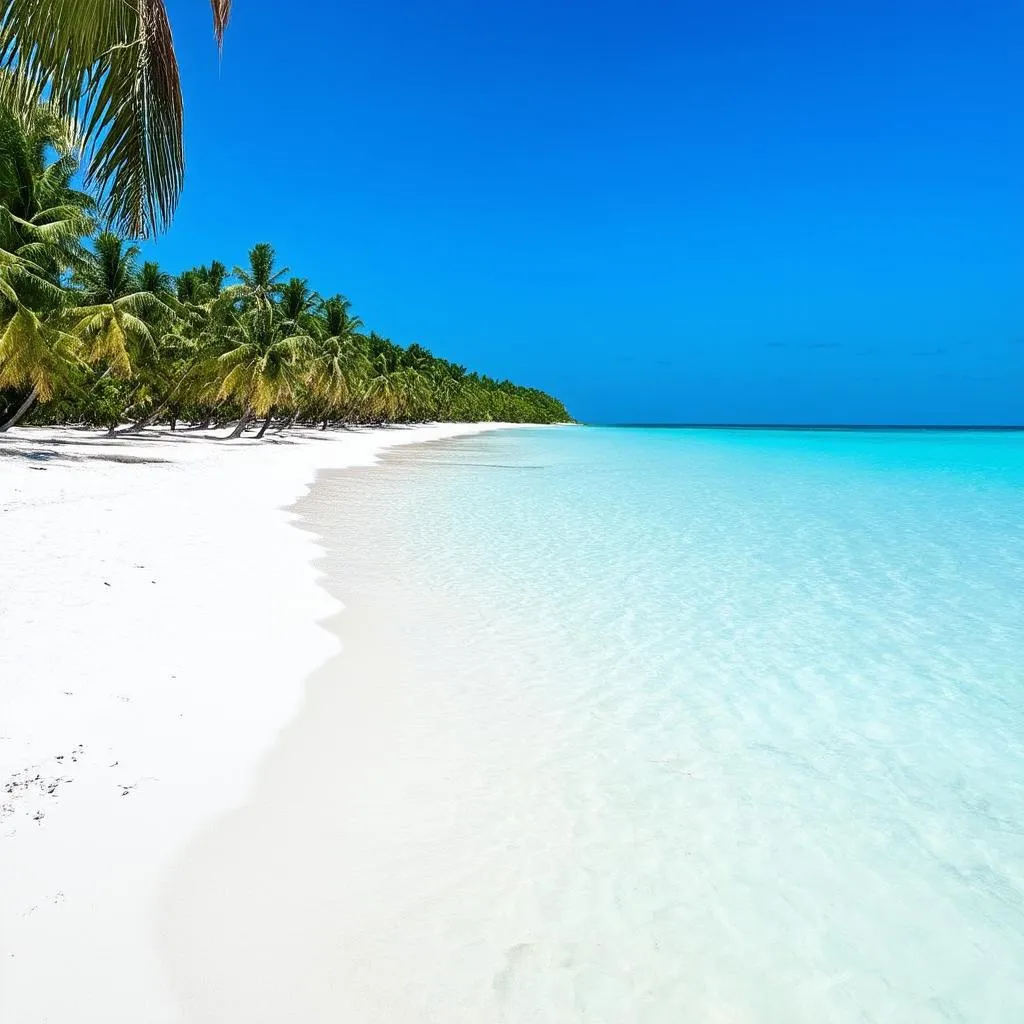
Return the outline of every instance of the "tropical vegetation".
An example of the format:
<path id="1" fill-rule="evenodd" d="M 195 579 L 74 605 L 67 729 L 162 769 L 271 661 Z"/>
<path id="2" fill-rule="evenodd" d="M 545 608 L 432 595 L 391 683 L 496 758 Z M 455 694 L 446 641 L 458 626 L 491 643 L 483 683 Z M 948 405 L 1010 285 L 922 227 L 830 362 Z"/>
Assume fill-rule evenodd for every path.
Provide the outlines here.
<path id="1" fill-rule="evenodd" d="M 105 217 L 114 227 L 135 237 L 156 233 L 170 221 L 178 201 L 184 176 L 183 109 L 179 72 L 164 0 L 0 0 L 0 101 L 6 106 L 28 111 L 45 96 L 54 110 L 65 117 L 77 119 L 85 155 L 85 182 L 95 188 Z M 230 16 L 231 0 L 211 0 L 214 34 L 219 48 Z"/>
<path id="2" fill-rule="evenodd" d="M 171 275 L 142 256 L 139 246 L 109 229 L 110 218 L 102 200 L 76 187 L 81 138 L 59 105 L 39 101 L 27 107 L 0 101 L 0 432 L 19 422 L 78 423 L 131 431 L 158 421 L 232 427 L 230 437 L 254 428 L 261 437 L 272 427 L 437 420 L 477 420 L 548 423 L 569 419 L 561 402 L 540 391 L 472 372 L 417 345 L 402 346 L 366 327 L 343 295 L 319 296 L 307 281 L 279 265 L 272 245 L 254 244 L 245 262 L 231 270 L 216 260 Z"/>

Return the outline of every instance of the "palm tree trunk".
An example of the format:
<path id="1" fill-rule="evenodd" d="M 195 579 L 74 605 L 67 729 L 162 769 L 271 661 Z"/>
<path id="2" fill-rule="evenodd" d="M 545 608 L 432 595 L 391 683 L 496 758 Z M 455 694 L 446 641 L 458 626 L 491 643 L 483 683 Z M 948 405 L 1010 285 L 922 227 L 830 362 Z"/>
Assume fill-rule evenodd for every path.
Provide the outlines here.
<path id="1" fill-rule="evenodd" d="M 0 426 L 0 433 L 6 432 L 12 427 L 16 425 L 30 410 L 35 403 L 37 396 L 37 389 L 33 387 L 24 401 L 10 418 Z"/>
<path id="2" fill-rule="evenodd" d="M 127 429 L 124 433 L 136 433 L 140 432 L 153 424 L 159 416 L 167 407 L 167 402 L 160 405 L 151 413 L 138 420 Z"/>
<path id="3" fill-rule="evenodd" d="M 152 425 L 157 419 L 171 404 L 181 386 L 185 382 L 192 370 L 194 363 L 190 365 L 178 379 L 154 411 L 134 423 L 126 432 L 131 433 L 139 432 Z"/>
<path id="4" fill-rule="evenodd" d="M 241 436 L 253 416 L 250 408 L 246 406 L 233 432 L 229 435 L 228 439 L 235 439 Z"/>
<path id="5" fill-rule="evenodd" d="M 265 419 L 256 436 L 256 439 L 262 439 L 272 420 L 274 414 L 275 408 L 271 407 L 268 411 Z"/>

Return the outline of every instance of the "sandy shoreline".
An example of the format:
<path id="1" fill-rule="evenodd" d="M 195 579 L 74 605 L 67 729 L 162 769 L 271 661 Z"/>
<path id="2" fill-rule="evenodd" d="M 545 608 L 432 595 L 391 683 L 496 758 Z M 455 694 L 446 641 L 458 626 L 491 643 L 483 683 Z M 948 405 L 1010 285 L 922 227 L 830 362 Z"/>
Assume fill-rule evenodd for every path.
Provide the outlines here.
<path id="1" fill-rule="evenodd" d="M 361 1021 L 366 1024 L 557 1019 L 544 1004 L 552 980 L 538 977 L 537 956 L 520 948 L 525 940 L 550 935 L 553 926 L 532 905 L 550 872 L 565 865 L 567 827 L 558 784 L 545 767 L 559 746 L 553 723 L 525 693 L 538 643 L 508 644 L 496 639 L 496 631 L 510 623 L 504 603 L 427 568 L 417 541 L 417 522 L 441 549 L 451 538 L 439 533 L 432 495 L 449 493 L 453 465 L 492 465 L 491 440 L 430 446 L 389 454 L 382 467 L 323 474 L 293 509 L 319 542 L 323 585 L 345 608 L 325 621 L 343 647 L 308 676 L 303 704 L 262 760 L 244 802 L 204 823 L 164 874 L 155 924 L 166 973 L 189 1024 Z"/>
<path id="2" fill-rule="evenodd" d="M 35 429 L 12 431 L 0 444 L 0 514 L 4 525 L 0 561 L 0 943 L 0 1019 L 27 1024 L 64 1021 L 161 1024 L 180 1020 L 151 937 L 152 896 L 161 873 L 198 825 L 245 798 L 257 762 L 301 706 L 306 677 L 338 647 L 320 623 L 339 608 L 318 583 L 316 538 L 293 527 L 287 507 L 305 492 L 319 469 L 369 465 L 383 448 L 476 433 L 492 425 L 440 425 L 345 432 L 295 432 L 274 442 L 221 444 L 185 434 L 108 440 L 96 432 Z"/>

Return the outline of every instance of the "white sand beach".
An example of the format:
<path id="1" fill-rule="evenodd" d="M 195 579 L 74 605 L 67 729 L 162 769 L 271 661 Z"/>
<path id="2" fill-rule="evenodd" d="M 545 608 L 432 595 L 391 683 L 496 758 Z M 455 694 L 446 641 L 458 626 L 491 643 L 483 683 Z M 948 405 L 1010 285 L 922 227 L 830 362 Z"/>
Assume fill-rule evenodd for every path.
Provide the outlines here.
<path id="1" fill-rule="evenodd" d="M 294 526 L 287 508 L 307 489 L 319 469 L 371 464 L 384 448 L 492 429 L 493 425 L 441 425 L 290 434 L 229 443 L 181 432 L 107 438 L 102 432 L 32 428 L 11 431 L 0 442 L 0 876 L 0 1020 L 14 1024 L 75 1021 L 81 1024 L 164 1024 L 182 1019 L 168 989 L 151 934 L 154 894 L 162 872 L 201 823 L 245 799 L 256 765 L 301 706 L 307 675 L 337 649 L 337 640 L 319 625 L 339 607 L 317 583 L 315 538 Z"/>

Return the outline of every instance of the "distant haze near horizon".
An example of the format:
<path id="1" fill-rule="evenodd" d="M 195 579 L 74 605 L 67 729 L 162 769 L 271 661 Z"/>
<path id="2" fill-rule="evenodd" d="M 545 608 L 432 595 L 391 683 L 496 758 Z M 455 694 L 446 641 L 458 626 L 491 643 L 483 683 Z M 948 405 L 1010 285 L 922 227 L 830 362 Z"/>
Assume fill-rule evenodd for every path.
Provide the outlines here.
<path id="1" fill-rule="evenodd" d="M 214 256 L 238 264 L 253 241 L 271 241 L 283 262 L 325 294 L 343 290 L 367 325 L 403 344 L 418 342 L 446 357 L 556 393 L 580 420 L 596 422 L 1011 424 L 1024 422 L 1024 86 L 1024 5 L 903 2 L 766 5 L 631 2 L 478 4 L 457 0 L 427 5 L 397 0 L 362 6 L 309 1 L 295 19 L 267 0 L 236 4 L 220 71 L 201 5 L 170 0 L 186 96 L 187 186 L 172 230 L 145 251 L 172 272 Z"/>

